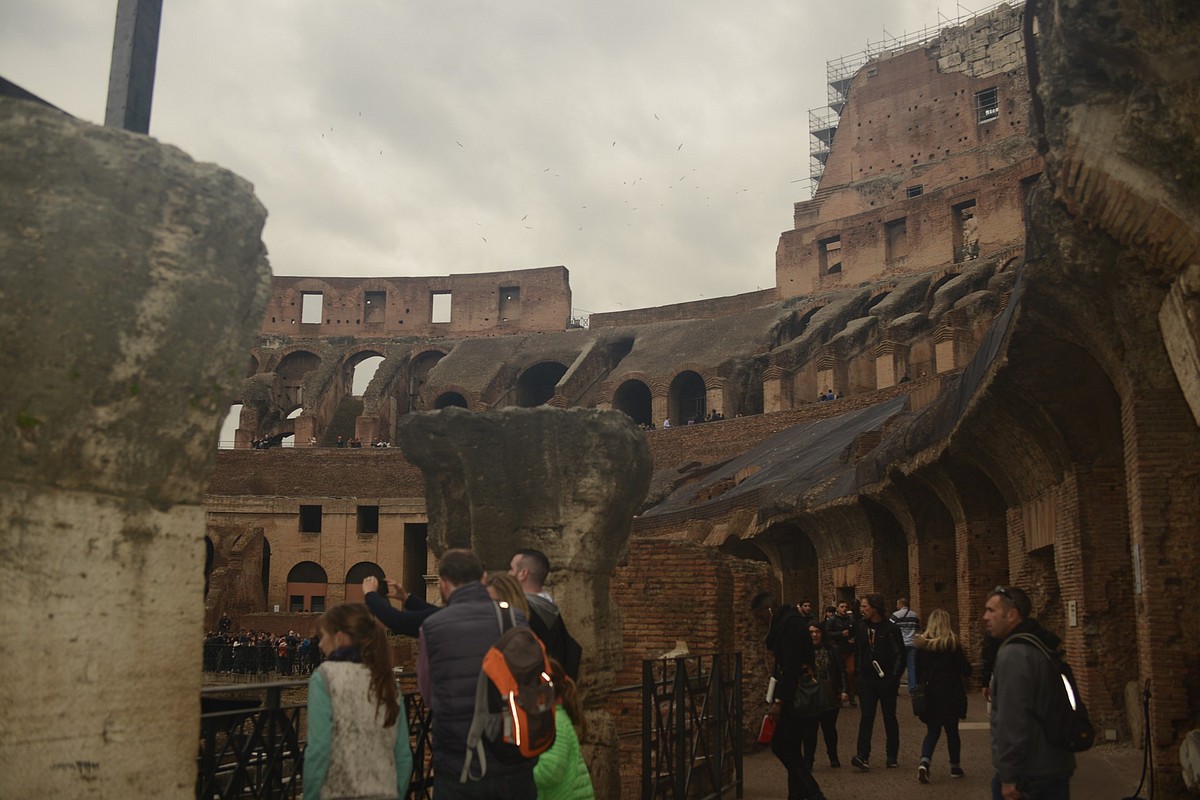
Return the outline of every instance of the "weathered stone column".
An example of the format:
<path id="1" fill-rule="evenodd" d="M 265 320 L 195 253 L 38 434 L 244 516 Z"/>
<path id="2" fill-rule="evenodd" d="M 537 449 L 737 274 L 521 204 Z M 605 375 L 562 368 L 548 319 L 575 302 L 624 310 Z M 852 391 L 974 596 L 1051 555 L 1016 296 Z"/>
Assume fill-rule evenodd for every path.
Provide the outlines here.
<path id="1" fill-rule="evenodd" d="M 260 238 L 265 212 L 246 181 L 144 136 L 86 124 L 33 102 L 0 98 L 0 370 L 2 375 L 0 440 L 0 654 L 6 674 L 0 688 L 0 797 L 185 798 L 194 797 L 202 643 L 204 536 L 203 496 L 214 460 L 219 426 L 249 350 L 269 291 L 269 272 Z"/>
<path id="2" fill-rule="evenodd" d="M 548 585 L 563 613 L 571 632 L 584 649 L 580 688 L 588 714 L 588 738 L 584 745 L 599 799 L 619 797 L 616 726 L 603 708 L 621 662 L 622 644 L 620 614 L 609 593 L 611 573 L 626 549 L 633 515 L 647 492 L 652 466 L 645 438 L 625 413 L 612 411 L 541 409 L 510 409 L 480 414 L 452 408 L 437 412 L 406 415 L 400 422 L 400 444 L 406 456 L 425 472 L 430 546 L 437 555 L 454 546 L 474 549 L 489 570 L 507 571 L 514 551 L 529 546 L 547 553 L 552 569 Z"/>

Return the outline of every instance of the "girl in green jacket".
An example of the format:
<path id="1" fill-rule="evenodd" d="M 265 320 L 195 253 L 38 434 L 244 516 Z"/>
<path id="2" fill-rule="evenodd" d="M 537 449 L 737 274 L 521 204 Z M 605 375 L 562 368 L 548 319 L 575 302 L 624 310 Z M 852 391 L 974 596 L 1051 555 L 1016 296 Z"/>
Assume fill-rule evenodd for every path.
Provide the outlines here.
<path id="1" fill-rule="evenodd" d="M 594 792 L 587 764 L 583 759 L 575 726 L 579 726 L 580 736 L 586 732 L 581 706 L 575 685 L 557 660 L 550 659 L 552 680 L 554 684 L 557 704 L 556 711 L 556 738 L 551 748 L 540 755 L 534 769 L 534 775 L 539 800 L 594 800 Z"/>

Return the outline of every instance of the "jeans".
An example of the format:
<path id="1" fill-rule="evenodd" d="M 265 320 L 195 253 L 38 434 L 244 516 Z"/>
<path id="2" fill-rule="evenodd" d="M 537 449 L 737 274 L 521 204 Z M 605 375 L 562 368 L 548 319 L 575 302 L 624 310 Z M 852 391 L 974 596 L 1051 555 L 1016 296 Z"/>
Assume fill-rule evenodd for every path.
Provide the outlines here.
<path id="1" fill-rule="evenodd" d="M 857 745 L 858 756 L 864 759 L 869 759 L 877 703 L 882 713 L 886 739 L 886 755 L 888 763 L 898 760 L 899 746 L 899 727 L 896 713 L 898 690 L 898 679 L 876 679 L 860 676 L 858 689 L 859 693 L 861 714 Z"/>
<path id="2" fill-rule="evenodd" d="M 945 723 L 926 723 L 927 731 L 921 749 L 921 761 L 930 762 L 943 727 L 946 732 L 946 737 L 949 754 L 949 763 L 953 766 L 960 764 L 961 750 L 961 740 L 958 727 L 958 719 Z"/>
<path id="3" fill-rule="evenodd" d="M 906 671 L 909 694 L 911 695 L 915 690 L 917 685 L 916 662 L 916 650 L 915 646 L 906 646 Z"/>
<path id="4" fill-rule="evenodd" d="M 1017 780 L 1017 785 L 1021 793 L 1021 800 L 1069 800 L 1069 788 L 1070 776 L 1045 776 L 1037 778 L 1025 778 Z M 994 775 L 992 782 L 992 794 L 993 800 L 1003 800 L 999 775 Z"/>

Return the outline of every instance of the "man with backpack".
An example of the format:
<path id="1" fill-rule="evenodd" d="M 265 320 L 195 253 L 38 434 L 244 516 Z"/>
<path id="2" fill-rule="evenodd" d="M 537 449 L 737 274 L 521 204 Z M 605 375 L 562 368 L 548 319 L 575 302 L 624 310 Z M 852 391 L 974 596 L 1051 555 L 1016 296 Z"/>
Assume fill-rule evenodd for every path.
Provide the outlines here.
<path id="1" fill-rule="evenodd" d="M 1061 639 L 1030 617 L 1032 605 L 1027 593 L 1016 587 L 997 586 L 987 598 L 984 617 L 989 636 L 1001 642 L 996 658 L 990 689 L 992 708 L 990 725 L 995 773 L 992 784 L 993 800 L 1068 800 L 1070 779 L 1075 767 L 1073 752 L 1053 744 L 1045 726 L 1052 702 L 1052 693 L 1063 691 L 1057 652 Z"/>
<path id="2" fill-rule="evenodd" d="M 480 559 L 468 549 L 449 549 L 441 556 L 438 569 L 440 590 L 445 608 L 423 620 L 419 635 L 418 683 L 423 699 L 433 715 L 433 740 L 434 796 L 442 800 L 487 798 L 497 800 L 535 800 L 537 793 L 532 771 L 537 759 L 523 757 L 487 738 L 482 741 L 486 761 L 479 773 L 475 769 L 465 782 L 461 780 L 469 746 L 468 738 L 475 715 L 477 689 L 485 655 L 503 634 L 497 608 L 482 582 L 484 571 Z M 516 625 L 527 625 L 523 615 L 515 613 Z"/>
<path id="3" fill-rule="evenodd" d="M 550 570 L 549 559 L 543 552 L 533 549 L 521 549 L 512 557 L 509 572 L 521 585 L 531 610 L 530 627 L 544 643 L 548 655 L 561 663 L 566 673 L 574 680 L 578 680 L 582 649 L 569 633 L 558 607 L 543 587 Z"/>

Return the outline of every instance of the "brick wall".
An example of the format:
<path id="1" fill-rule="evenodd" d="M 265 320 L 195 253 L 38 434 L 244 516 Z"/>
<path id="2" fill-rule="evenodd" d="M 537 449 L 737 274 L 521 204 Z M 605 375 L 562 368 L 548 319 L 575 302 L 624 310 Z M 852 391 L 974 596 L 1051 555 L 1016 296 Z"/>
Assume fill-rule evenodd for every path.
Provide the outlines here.
<path id="1" fill-rule="evenodd" d="M 592 329 L 647 324 L 667 321 L 717 318 L 759 308 L 772 302 L 777 298 L 774 288 L 736 295 L 626 311 L 597 313 L 590 315 L 588 326 Z"/>
<path id="2" fill-rule="evenodd" d="M 571 296 L 567 271 L 563 266 L 533 269 L 433 277 L 331 278 L 276 276 L 260 331 L 262 335 L 309 336 L 355 336 L 364 337 L 494 335 L 533 331 L 564 331 L 570 314 Z M 304 294 L 321 295 L 320 322 L 304 324 Z M 433 323 L 433 294 L 449 295 L 449 321 Z"/>
<path id="3" fill-rule="evenodd" d="M 748 614 L 749 601 L 759 590 L 778 591 L 768 564 L 729 557 L 713 549 L 687 541 L 634 538 L 625 561 L 615 571 L 612 582 L 613 597 L 621 609 L 623 624 L 623 663 L 617 673 L 616 687 L 641 685 L 643 661 L 674 649 L 677 639 L 685 640 L 692 655 L 742 651 L 747 729 L 757 733 L 755 713 L 770 670 L 762 640 L 766 632 L 756 627 Z M 621 739 L 622 797 L 640 796 L 641 735 Z M 641 731 L 641 695 L 639 691 L 614 695 L 610 707 L 620 734 Z"/>

